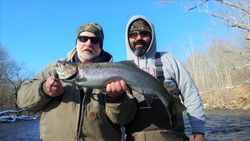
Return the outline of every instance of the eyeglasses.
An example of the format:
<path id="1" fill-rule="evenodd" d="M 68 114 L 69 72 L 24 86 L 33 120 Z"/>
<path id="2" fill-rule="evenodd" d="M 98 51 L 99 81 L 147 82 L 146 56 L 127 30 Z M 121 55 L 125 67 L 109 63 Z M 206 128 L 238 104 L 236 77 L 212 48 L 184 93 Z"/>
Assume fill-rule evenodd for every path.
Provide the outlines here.
<path id="1" fill-rule="evenodd" d="M 134 31 L 129 33 L 129 38 L 135 39 L 140 35 L 143 39 L 145 37 L 149 37 L 150 36 L 150 32 L 146 31 Z"/>
<path id="2" fill-rule="evenodd" d="M 98 37 L 94 37 L 82 36 L 78 36 L 79 41 L 80 41 L 84 43 L 88 41 L 89 39 L 93 44 L 97 44 L 99 42 L 100 38 Z"/>

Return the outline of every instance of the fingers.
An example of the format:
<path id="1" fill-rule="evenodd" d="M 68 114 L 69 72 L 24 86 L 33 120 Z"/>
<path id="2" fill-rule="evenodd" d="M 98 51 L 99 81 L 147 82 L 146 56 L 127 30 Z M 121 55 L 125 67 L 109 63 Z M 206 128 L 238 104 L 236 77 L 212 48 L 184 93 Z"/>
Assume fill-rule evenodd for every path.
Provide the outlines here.
<path id="1" fill-rule="evenodd" d="M 106 91 L 110 97 L 113 97 L 121 95 L 123 93 L 128 89 L 126 83 L 122 80 L 118 81 L 115 81 L 111 82 L 106 85 Z"/>
<path id="2" fill-rule="evenodd" d="M 124 91 L 128 90 L 127 83 L 126 85 L 125 81 L 121 80 L 119 81 L 120 83 L 123 91 Z"/>
<path id="3" fill-rule="evenodd" d="M 205 135 L 199 134 L 191 134 L 191 137 L 190 135 L 189 141 L 205 141 Z"/>
<path id="4" fill-rule="evenodd" d="M 189 141 L 196 141 L 194 139 L 194 135 L 192 135 L 189 137 Z"/>
<path id="5" fill-rule="evenodd" d="M 45 85 L 45 91 L 47 95 L 54 97 L 61 95 L 63 92 L 63 87 L 59 79 L 57 78 L 50 77 L 46 80 Z"/>

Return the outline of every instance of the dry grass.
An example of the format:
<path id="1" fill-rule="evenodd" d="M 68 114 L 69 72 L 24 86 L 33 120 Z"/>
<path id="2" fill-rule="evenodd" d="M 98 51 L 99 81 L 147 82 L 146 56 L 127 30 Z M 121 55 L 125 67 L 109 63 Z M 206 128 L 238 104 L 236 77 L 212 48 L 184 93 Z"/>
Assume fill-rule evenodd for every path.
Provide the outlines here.
<path id="1" fill-rule="evenodd" d="M 242 109 L 246 109 L 244 110 L 250 109 L 250 84 L 246 85 L 243 85 L 237 86 L 222 90 L 213 90 L 215 91 L 205 92 L 201 93 L 202 101 L 203 99 L 204 106 L 206 110 L 229 109 L 227 110 Z"/>

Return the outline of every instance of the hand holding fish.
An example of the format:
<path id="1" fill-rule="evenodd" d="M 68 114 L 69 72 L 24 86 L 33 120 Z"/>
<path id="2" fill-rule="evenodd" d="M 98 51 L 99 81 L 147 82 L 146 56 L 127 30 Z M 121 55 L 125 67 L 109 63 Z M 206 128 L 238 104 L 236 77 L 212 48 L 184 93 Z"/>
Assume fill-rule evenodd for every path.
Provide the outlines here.
<path id="1" fill-rule="evenodd" d="M 190 135 L 189 141 L 205 141 L 205 135 L 199 134 L 191 134 L 191 137 Z"/>
<path id="2" fill-rule="evenodd" d="M 111 82 L 106 85 L 106 91 L 109 97 L 116 97 L 122 95 L 128 88 L 125 82 L 126 81 L 121 80 L 119 81 L 115 81 Z"/>
<path id="3" fill-rule="evenodd" d="M 64 90 L 62 85 L 59 79 L 60 78 L 56 78 L 51 76 L 52 77 L 50 77 L 44 82 L 43 87 L 44 92 L 49 96 L 54 97 L 58 96 L 62 94 Z"/>

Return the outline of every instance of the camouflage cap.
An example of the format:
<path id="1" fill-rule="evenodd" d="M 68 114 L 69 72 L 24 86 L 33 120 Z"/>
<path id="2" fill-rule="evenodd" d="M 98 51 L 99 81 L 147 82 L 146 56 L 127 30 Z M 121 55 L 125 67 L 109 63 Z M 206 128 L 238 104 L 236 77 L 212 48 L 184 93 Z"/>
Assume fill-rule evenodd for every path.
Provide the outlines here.
<path id="1" fill-rule="evenodd" d="M 101 26 L 97 23 L 93 22 L 90 22 L 84 25 L 79 27 L 77 31 L 77 36 L 78 38 L 79 34 L 85 31 L 86 31 L 90 32 L 94 34 L 101 39 L 101 47 L 102 49 L 102 45 L 104 38 L 103 30 Z"/>
<path id="2" fill-rule="evenodd" d="M 136 20 L 131 24 L 130 31 L 135 31 L 142 30 L 147 31 L 151 33 L 151 28 L 149 24 L 147 23 L 148 22 L 142 19 L 137 19 L 139 20 Z"/>

